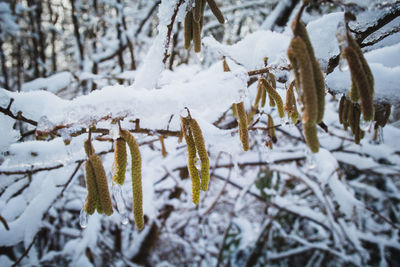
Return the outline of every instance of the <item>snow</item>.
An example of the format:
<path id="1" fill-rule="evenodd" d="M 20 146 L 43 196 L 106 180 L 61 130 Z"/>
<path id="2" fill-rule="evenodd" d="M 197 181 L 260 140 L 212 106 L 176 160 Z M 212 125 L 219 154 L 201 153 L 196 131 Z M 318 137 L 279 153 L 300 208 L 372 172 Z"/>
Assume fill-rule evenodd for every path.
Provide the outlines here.
<path id="1" fill-rule="evenodd" d="M 344 12 L 335 12 L 324 15 L 320 18 L 315 20 L 308 23 L 306 28 L 309 34 L 310 40 L 313 46 L 315 55 L 320 64 L 322 69 L 326 69 L 329 59 L 339 54 L 339 45 L 337 41 L 336 36 L 337 28 L 340 22 L 343 22 L 344 18 Z M 325 27 L 321 27 L 322 24 Z"/>
<path id="2" fill-rule="evenodd" d="M 252 70 L 264 67 L 264 58 L 268 56 L 268 64 L 277 64 L 287 58 L 286 53 L 291 37 L 291 36 L 275 32 L 260 30 L 248 35 L 244 39 L 233 45 L 225 45 L 221 44 L 211 37 L 206 37 L 202 39 L 205 47 L 220 54 L 232 59 L 236 62 L 243 66 L 248 70 Z"/>
<path id="3" fill-rule="evenodd" d="M 70 72 L 64 71 L 65 72 L 60 72 L 50 76 L 46 78 L 38 78 L 32 81 L 23 84 L 21 90 L 26 92 L 40 90 L 40 89 L 44 89 L 50 92 L 56 93 L 60 90 L 68 86 L 74 79 L 71 73 Z"/>
<path id="4" fill-rule="evenodd" d="M 15 124 L 15 120 L 3 114 L 0 114 L 0 126 L 1 124 L 0 130 L 0 134 L 1 138 L 0 139 L 0 153 L 5 152 L 11 144 L 15 142 L 19 136 L 18 132 L 14 130 L 13 129 L 13 125 Z"/>
<path id="5" fill-rule="evenodd" d="M 53 181 L 53 177 L 49 176 L 41 182 L 41 190 L 37 195 L 29 204 L 22 215 L 15 220 L 10 222 L 8 222 L 10 230 L 8 232 L 4 227 L 0 227 L 0 236 L 2 237 L 0 240 L 0 246 L 12 246 L 18 244 L 22 239 L 24 242 L 25 248 L 27 248 L 41 226 L 42 224 L 42 216 L 53 201 L 57 195 L 60 189 L 56 187 Z"/>

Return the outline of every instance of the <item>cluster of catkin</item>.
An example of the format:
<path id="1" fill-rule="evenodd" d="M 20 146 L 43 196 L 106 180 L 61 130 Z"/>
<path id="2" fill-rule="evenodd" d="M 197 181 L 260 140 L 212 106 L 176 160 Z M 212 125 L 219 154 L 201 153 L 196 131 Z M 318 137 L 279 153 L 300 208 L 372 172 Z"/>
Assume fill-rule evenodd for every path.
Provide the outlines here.
<path id="1" fill-rule="evenodd" d="M 209 160 L 204 141 L 203 135 L 200 127 L 196 120 L 189 115 L 188 117 L 181 117 L 181 130 L 187 145 L 188 159 L 188 169 L 189 173 L 192 183 L 192 200 L 194 204 L 199 204 L 200 190 L 204 191 L 208 191 L 209 177 L 210 177 L 209 170 Z M 196 164 L 198 157 L 201 162 L 201 166 L 200 177 Z"/>
<path id="2" fill-rule="evenodd" d="M 115 165 L 112 181 L 120 186 L 124 183 L 127 164 L 127 155 L 126 144 L 129 147 L 131 155 L 132 190 L 133 192 L 133 213 L 135 222 L 138 229 L 141 230 L 144 228 L 142 196 L 141 158 L 139 147 L 137 142 L 132 134 L 126 130 L 120 130 L 120 137 L 116 139 L 114 143 L 115 157 Z M 113 212 L 110 194 L 108 188 L 107 177 L 101 160 L 98 155 L 96 155 L 90 140 L 86 140 L 84 144 L 85 151 L 88 156 L 85 167 L 86 173 L 86 182 L 88 193 L 84 209 L 88 214 L 93 214 L 96 209 L 99 214 L 103 213 L 110 216 Z"/>
<path id="3" fill-rule="evenodd" d="M 325 90 L 324 77 L 318 62 L 315 57 L 313 48 L 311 43 L 304 23 L 297 19 L 292 23 L 292 29 L 294 36 L 290 44 L 288 51 L 288 56 L 295 74 L 295 84 L 298 95 L 302 103 L 302 120 L 306 142 L 311 151 L 315 153 L 319 151 L 319 141 L 317 135 L 317 130 L 316 125 L 322 122 L 324 112 L 325 100 Z"/>
<path id="4" fill-rule="evenodd" d="M 366 60 L 363 55 L 361 49 L 350 33 L 347 30 L 345 38 L 347 45 L 343 48 L 341 56 L 347 60 L 351 75 L 352 80 L 352 84 L 349 93 L 350 100 L 354 103 L 360 103 L 361 110 L 363 117 L 364 121 L 370 121 L 374 119 L 374 106 L 373 102 L 374 90 L 374 79 L 372 73 Z"/>
<path id="5" fill-rule="evenodd" d="M 213 13 L 219 22 L 222 24 L 225 22 L 224 16 L 216 4 L 214 0 L 195 0 L 195 6 L 191 10 L 186 13 L 184 24 L 184 46 L 189 51 L 191 42 L 193 39 L 194 47 L 194 51 L 197 53 L 201 51 L 201 34 L 204 22 L 204 12 L 206 4 L 207 3 Z"/>
<path id="6" fill-rule="evenodd" d="M 84 148 L 88 158 L 85 164 L 86 180 L 86 184 L 88 192 L 84 208 L 87 214 L 93 214 L 96 209 L 99 214 L 106 214 L 107 216 L 111 215 L 113 211 L 111 199 L 108 187 L 107 177 L 101 160 L 99 156 L 95 152 L 90 140 L 89 139 L 84 142 Z"/>
<path id="7" fill-rule="evenodd" d="M 360 129 L 361 106 L 357 103 L 354 103 L 343 95 L 339 103 L 338 113 L 339 117 L 339 122 L 343 125 L 345 130 L 347 130 L 349 126 L 354 136 L 354 143 L 359 144 L 361 139 L 363 138 L 365 134 L 363 130 Z M 391 110 L 391 105 L 387 103 L 374 104 L 374 111 L 375 109 L 374 118 L 375 123 L 374 130 L 374 135 L 373 140 L 376 140 L 377 136 L 377 132 L 379 127 L 384 127 L 388 121 L 390 116 Z"/>
<path id="8" fill-rule="evenodd" d="M 262 76 L 258 79 L 257 93 L 253 104 L 249 113 L 248 120 L 250 122 L 252 121 L 253 117 L 258 111 L 259 106 L 264 107 L 266 103 L 266 98 L 268 94 L 269 99 L 269 103 L 270 107 L 277 107 L 278 113 L 280 118 L 283 118 L 284 114 L 284 110 L 282 98 L 279 94 L 276 89 L 276 78 L 272 73 L 268 72 L 266 75 L 266 77 Z"/>

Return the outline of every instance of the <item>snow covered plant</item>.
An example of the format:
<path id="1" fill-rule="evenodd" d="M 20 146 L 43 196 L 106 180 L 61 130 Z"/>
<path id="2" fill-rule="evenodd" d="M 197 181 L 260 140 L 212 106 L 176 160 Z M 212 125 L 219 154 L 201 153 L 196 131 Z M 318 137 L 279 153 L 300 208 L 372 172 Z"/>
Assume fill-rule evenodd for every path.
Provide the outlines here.
<path id="1" fill-rule="evenodd" d="M 0 266 L 395 266 L 400 265 L 400 126 L 399 122 L 400 84 L 400 5 L 398 1 L 358 0 L 249 0 L 245 1 L 221 0 L 13 0 L 0 3 Z"/>

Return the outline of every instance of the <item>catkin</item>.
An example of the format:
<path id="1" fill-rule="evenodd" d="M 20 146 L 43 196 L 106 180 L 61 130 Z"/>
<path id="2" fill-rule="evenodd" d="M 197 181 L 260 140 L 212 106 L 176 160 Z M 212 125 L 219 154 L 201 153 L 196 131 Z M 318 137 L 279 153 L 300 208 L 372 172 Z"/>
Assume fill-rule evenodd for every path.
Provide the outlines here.
<path id="1" fill-rule="evenodd" d="M 218 7 L 214 0 L 207 0 L 207 2 L 212 12 L 219 22 L 219 23 L 223 24 L 225 23 L 225 19 L 222 13 Z"/>
<path id="2" fill-rule="evenodd" d="M 343 118 L 343 114 L 346 100 L 345 96 L 343 95 L 340 100 L 339 103 L 338 111 L 339 121 L 340 124 L 344 124 Z"/>
<path id="3" fill-rule="evenodd" d="M 258 80 L 257 92 L 253 105 L 254 108 L 257 109 L 258 109 L 260 100 L 261 98 L 262 93 L 263 89 L 263 85 L 261 81 L 261 79 Z"/>
<path id="4" fill-rule="evenodd" d="M 167 153 L 164 140 L 164 136 L 161 136 L 160 134 L 159 138 L 161 146 L 161 153 L 163 157 L 166 157 L 168 153 Z"/>
<path id="5" fill-rule="evenodd" d="M 296 102 L 293 90 L 293 84 L 292 82 L 286 92 L 286 100 L 285 104 L 284 109 L 287 113 L 289 117 L 295 125 L 297 122 L 298 118 L 299 114 L 298 114 Z"/>
<path id="6" fill-rule="evenodd" d="M 317 116 L 316 123 L 322 122 L 323 117 L 324 113 L 325 103 L 325 88 L 324 77 L 318 62 L 315 56 L 314 51 L 305 26 L 303 22 L 299 21 L 295 21 L 292 25 L 292 29 L 295 36 L 299 36 L 303 41 L 308 52 L 308 54 L 312 67 L 313 77 L 315 86 L 315 90 L 317 97 Z"/>
<path id="7" fill-rule="evenodd" d="M 355 144 L 359 144 L 360 142 L 361 137 L 360 122 L 360 117 L 361 113 L 358 104 L 356 105 L 354 105 L 354 109 L 353 113 L 354 119 L 354 128 Z"/>
<path id="8" fill-rule="evenodd" d="M 349 46 L 354 49 L 354 50 L 357 55 L 359 60 L 360 60 L 361 64 L 362 65 L 370 85 L 369 90 L 370 88 L 370 94 L 373 94 L 374 92 L 374 79 L 372 73 L 366 60 L 364 56 L 360 47 L 353 37 L 352 37 L 350 33 L 347 33 L 347 38 Z"/>
<path id="9" fill-rule="evenodd" d="M 198 170 L 195 165 L 197 160 L 196 153 L 196 147 L 191 130 L 190 129 L 189 123 L 189 119 L 181 117 L 181 126 L 183 130 L 184 128 L 184 137 L 187 145 L 188 159 L 188 169 L 192 184 L 192 199 L 193 203 L 197 205 L 199 203 L 200 191 L 201 189 L 200 178 Z"/>
<path id="10" fill-rule="evenodd" d="M 230 72 L 231 71 L 228 64 L 227 63 L 226 59 L 227 58 L 223 57 L 223 71 L 226 72 Z"/>
<path id="11" fill-rule="evenodd" d="M 277 87 L 276 86 L 276 80 L 275 75 L 271 74 L 273 73 L 268 73 L 268 75 L 269 81 L 273 89 L 274 87 L 275 91 Z M 271 95 L 269 95 L 269 106 L 271 107 L 275 107 L 275 102 Z"/>
<path id="12" fill-rule="evenodd" d="M 89 161 L 86 161 L 85 166 L 86 181 L 86 185 L 88 192 L 88 193 L 84 207 L 85 212 L 90 215 L 93 214 L 96 208 L 97 204 L 97 199 L 98 195 L 95 177 L 94 172 Z"/>
<path id="13" fill-rule="evenodd" d="M 357 103 L 359 99 L 359 92 L 358 94 L 359 89 L 358 89 L 354 80 L 355 79 L 352 79 L 352 83 L 349 91 L 349 96 L 350 100 L 354 103 Z"/>
<path id="14" fill-rule="evenodd" d="M 133 213 L 135 222 L 138 229 L 141 230 L 144 228 L 143 209 L 142 183 L 141 164 L 141 156 L 138 143 L 132 134 L 127 130 L 121 130 L 120 134 L 122 138 L 124 138 L 130 150 L 131 156 L 131 170 L 132 180 L 133 202 Z"/>
<path id="15" fill-rule="evenodd" d="M 191 41 L 193 38 L 192 31 L 193 33 L 192 27 L 193 19 L 192 12 L 187 12 L 184 22 L 184 46 L 186 50 L 189 50 L 190 48 Z"/>
<path id="16" fill-rule="evenodd" d="M 267 125 L 268 131 L 269 136 L 271 141 L 273 142 L 271 143 L 276 143 L 277 141 L 277 139 L 275 131 L 274 123 L 273 119 L 271 115 L 268 115 Z M 271 148 L 272 150 L 272 146 L 271 144 Z"/>
<path id="17" fill-rule="evenodd" d="M 360 103 L 363 116 L 365 121 L 369 121 L 373 119 L 374 114 L 373 97 L 372 89 L 366 73 L 363 68 L 362 64 L 355 50 L 351 47 L 347 47 L 343 49 L 342 55 L 346 58 L 350 69 L 351 76 L 354 81 L 355 85 L 358 89 L 358 93 L 360 98 Z"/>
<path id="18" fill-rule="evenodd" d="M 99 156 L 95 154 L 92 154 L 89 158 L 89 162 L 94 172 L 97 187 L 98 191 L 99 200 L 103 211 L 107 216 L 111 215 L 113 212 L 112 204 L 110 194 L 109 192 L 107 179 L 105 171 L 101 160 Z"/>
<path id="19" fill-rule="evenodd" d="M 289 60 L 290 58 L 291 62 L 294 58 L 296 61 L 291 64 L 298 67 L 298 75 L 296 75 L 296 79 L 301 79 L 298 81 L 296 81 L 296 88 L 302 93 L 298 95 L 300 95 L 303 103 L 303 112 L 302 119 L 303 123 L 315 124 L 317 122 L 318 114 L 318 106 L 317 104 L 318 100 L 316 92 L 313 71 L 312 66 L 305 43 L 300 37 L 296 37 L 292 39 L 288 52 Z"/>
<path id="20" fill-rule="evenodd" d="M 317 153 L 319 150 L 319 140 L 318 140 L 316 124 L 311 123 L 309 122 L 305 122 L 307 123 L 303 123 L 304 131 L 306 142 L 308 146 L 313 153 Z"/>
<path id="21" fill-rule="evenodd" d="M 350 101 L 345 98 L 344 101 L 343 111 L 341 117 L 341 119 L 343 123 L 344 128 L 346 131 L 349 125 L 348 118 L 348 114 L 351 107 L 351 101 Z"/>
<path id="22" fill-rule="evenodd" d="M 84 148 L 85 152 L 88 157 L 94 153 L 94 151 L 91 141 L 88 139 L 84 141 Z"/>
<path id="23" fill-rule="evenodd" d="M 391 105 L 387 103 L 383 103 L 385 104 L 378 105 L 376 106 L 375 111 L 374 121 L 376 122 L 375 124 L 375 128 L 382 127 L 384 127 L 388 121 L 390 116 L 391 110 Z"/>
<path id="24" fill-rule="evenodd" d="M 121 186 L 124 182 L 127 163 L 127 158 L 126 143 L 124 139 L 120 137 L 115 140 L 114 145 L 114 150 L 115 148 L 114 154 L 115 158 L 114 163 L 115 161 L 115 170 L 113 176 L 113 181 Z"/>
<path id="25" fill-rule="evenodd" d="M 280 118 L 283 118 L 284 116 L 283 103 L 282 99 L 279 94 L 264 77 L 263 79 L 262 77 L 262 81 L 269 96 L 271 96 L 274 100 L 276 104 L 278 112 Z"/>
<path id="26" fill-rule="evenodd" d="M 210 176 L 209 171 L 209 159 L 201 129 L 199 125 L 195 119 L 190 119 L 190 129 L 193 136 L 193 137 L 197 152 L 201 162 L 201 188 L 203 191 L 207 191 L 208 189 L 209 180 Z"/>
<path id="27" fill-rule="evenodd" d="M 201 27 L 199 22 L 195 22 L 193 19 L 192 23 L 192 27 L 193 33 L 192 32 L 193 37 L 194 49 L 195 53 L 199 53 L 201 50 Z"/>
<path id="28" fill-rule="evenodd" d="M 266 102 L 266 98 L 267 92 L 266 86 L 263 81 L 263 79 L 260 80 L 261 86 L 261 93 L 260 97 L 261 103 L 261 107 L 264 107 Z M 270 97 L 271 99 L 271 96 Z"/>
<path id="29" fill-rule="evenodd" d="M 195 0 L 195 5 L 193 14 L 193 18 L 196 23 L 200 23 L 202 14 L 202 7 L 203 3 L 202 5 L 203 0 Z"/>
<path id="30" fill-rule="evenodd" d="M 247 117 L 243 101 L 239 103 L 235 104 L 237 113 L 237 118 L 239 129 L 239 135 L 242 145 L 242 147 L 244 151 L 248 151 L 249 149 L 249 143 L 248 126 Z"/>

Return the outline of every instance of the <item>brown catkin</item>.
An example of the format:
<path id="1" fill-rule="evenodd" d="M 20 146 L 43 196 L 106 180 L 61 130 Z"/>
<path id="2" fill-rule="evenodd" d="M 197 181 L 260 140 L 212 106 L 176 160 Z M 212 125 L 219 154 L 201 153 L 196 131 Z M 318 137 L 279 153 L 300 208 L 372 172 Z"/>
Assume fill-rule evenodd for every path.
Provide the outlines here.
<path id="1" fill-rule="evenodd" d="M 261 86 L 261 93 L 260 97 L 261 103 L 261 107 L 264 107 L 266 102 L 267 90 L 265 85 L 263 81 L 262 83 L 262 80 L 260 80 Z M 271 99 L 271 96 L 270 97 Z"/>
<path id="2" fill-rule="evenodd" d="M 209 171 L 209 159 L 208 154 L 206 149 L 203 135 L 201 129 L 199 125 L 195 119 L 190 119 L 190 128 L 195 144 L 197 152 L 201 162 L 201 188 L 203 191 L 207 191 L 208 189 L 209 180 L 210 176 Z"/>
<path id="3" fill-rule="evenodd" d="M 186 50 L 189 50 L 190 48 L 191 41 L 193 38 L 193 29 L 192 23 L 193 25 L 193 19 L 192 12 L 188 11 L 186 14 L 184 22 L 184 46 Z"/>
<path id="4" fill-rule="evenodd" d="M 280 118 L 284 118 L 283 102 L 281 97 L 277 91 L 271 85 L 268 81 L 263 78 L 262 81 L 265 86 L 267 92 L 269 96 L 271 96 L 274 100 L 276 104 L 278 112 Z"/>
<path id="5" fill-rule="evenodd" d="M 382 103 L 384 104 L 379 104 L 375 106 L 375 114 L 374 116 L 375 126 L 376 130 L 380 125 L 380 127 L 384 127 L 388 121 L 390 116 L 391 110 L 391 105 L 388 103 Z"/>
<path id="6" fill-rule="evenodd" d="M 343 49 L 342 55 L 346 58 L 350 69 L 351 76 L 355 84 L 359 91 L 358 92 L 360 99 L 360 103 L 363 116 L 365 121 L 369 121 L 373 119 L 374 115 L 373 96 L 373 90 L 370 85 L 366 72 L 364 70 L 360 60 L 355 50 L 351 47 L 347 47 Z"/>
<path id="7" fill-rule="evenodd" d="M 88 160 L 85 164 L 86 186 L 88 191 L 88 193 L 84 207 L 85 212 L 90 215 L 93 214 L 96 208 L 97 204 L 97 199 L 98 195 L 95 177 L 94 172 Z"/>
<path id="8" fill-rule="evenodd" d="M 317 129 L 316 124 L 310 123 L 311 122 L 307 122 L 303 124 L 306 142 L 308 146 L 313 153 L 317 153 L 319 150 L 319 142 L 317 134 Z"/>
<path id="9" fill-rule="evenodd" d="M 276 86 L 276 79 L 274 74 L 270 73 L 268 73 L 268 79 L 273 89 L 274 87 L 275 91 L 277 87 Z M 275 102 L 273 98 L 269 94 L 269 106 L 271 107 L 275 107 Z"/>
<path id="10" fill-rule="evenodd" d="M 166 157 L 168 153 L 167 153 L 164 140 L 164 136 L 161 136 L 160 134 L 159 139 L 161 146 L 161 153 L 163 157 Z"/>
<path id="11" fill-rule="evenodd" d="M 354 119 L 354 129 L 355 143 L 358 144 L 360 143 L 361 136 L 360 123 L 360 116 L 361 114 L 358 103 L 355 106 L 354 104 L 354 109 L 353 113 Z"/>
<path id="12" fill-rule="evenodd" d="M 199 53 L 201 50 L 201 27 L 199 22 L 195 22 L 193 19 L 192 23 L 193 37 L 194 49 L 195 53 Z"/>
<path id="13" fill-rule="evenodd" d="M 133 213 L 135 222 L 138 230 L 142 230 L 144 228 L 143 209 L 142 183 L 141 164 L 141 156 L 138 143 L 132 134 L 127 130 L 121 130 L 120 135 L 124 138 L 127 143 L 130 150 L 131 156 L 131 172 L 132 180 L 133 202 Z"/>
<path id="14" fill-rule="evenodd" d="M 354 134 L 355 132 L 354 114 L 354 105 L 356 104 L 354 104 L 349 101 L 350 103 L 348 110 L 347 116 L 347 120 L 350 127 L 352 133 Z"/>
<path id="15" fill-rule="evenodd" d="M 292 82 L 286 92 L 286 100 L 285 104 L 284 109 L 287 113 L 289 117 L 292 121 L 292 123 L 296 124 L 299 116 L 297 109 L 296 101 L 293 90 L 293 84 Z"/>
<path id="16" fill-rule="evenodd" d="M 257 93 L 254 101 L 253 106 L 255 109 L 258 109 L 260 100 L 261 99 L 262 91 L 263 91 L 262 84 L 261 80 L 259 78 L 257 88 Z"/>
<path id="17" fill-rule="evenodd" d="M 343 95 L 340 100 L 339 103 L 338 111 L 339 121 L 340 124 L 344 124 L 343 117 L 343 113 L 345 105 L 346 99 L 344 95 Z"/>
<path id="18" fill-rule="evenodd" d="M 239 129 L 239 135 L 242 145 L 242 147 L 244 151 L 248 151 L 249 149 L 249 141 L 248 126 L 247 117 L 244 105 L 244 102 L 242 102 L 235 104 L 236 106 L 237 114 L 237 118 Z"/>
<path id="19" fill-rule="evenodd" d="M 113 212 L 112 204 L 110 194 L 109 192 L 107 179 L 105 171 L 101 160 L 99 156 L 95 154 L 92 154 L 89 158 L 89 162 L 93 169 L 95 176 L 99 199 L 103 212 L 108 216 L 112 214 Z"/>
<path id="20" fill-rule="evenodd" d="M 184 137 L 187 145 L 188 159 L 188 169 L 192 184 L 192 199 L 193 203 L 197 205 L 199 203 L 200 191 L 201 189 L 200 178 L 198 170 L 196 167 L 196 163 L 197 159 L 196 154 L 196 147 L 191 130 L 190 129 L 189 123 L 189 119 L 181 117 L 181 126 L 183 130 L 184 128 Z"/>
<path id="21" fill-rule="evenodd" d="M 228 72 L 231 71 L 228 64 L 227 63 L 226 59 L 227 58 L 223 57 L 223 70 L 224 72 Z"/>
<path id="22" fill-rule="evenodd" d="M 373 94 L 374 90 L 374 79 L 372 73 L 366 60 L 364 56 L 360 47 L 353 37 L 352 37 L 350 33 L 348 33 L 347 36 L 348 43 L 351 48 L 353 48 L 356 53 L 357 54 L 362 66 L 363 66 L 363 69 L 365 72 L 370 85 L 370 93 Z"/>
<path id="23" fill-rule="evenodd" d="M 122 185 L 124 182 L 127 163 L 127 158 L 126 143 L 124 139 L 120 137 L 119 137 L 115 140 L 114 144 L 115 154 L 114 153 L 115 170 L 113 176 L 113 182 L 118 183 L 116 184 Z"/>
<path id="24" fill-rule="evenodd" d="M 324 113 L 325 103 L 325 88 L 324 77 L 319 64 L 315 56 L 314 51 L 305 26 L 303 22 L 299 21 L 295 21 L 292 25 L 293 32 L 295 36 L 299 36 L 303 41 L 307 49 L 309 57 L 312 67 L 313 75 L 315 86 L 315 90 L 317 97 L 317 118 L 316 123 L 322 122 L 323 117 Z"/>
<path id="25" fill-rule="evenodd" d="M 277 141 L 277 139 L 275 131 L 274 123 L 273 119 L 271 115 L 268 115 L 267 125 L 268 131 L 269 136 L 271 141 L 273 142 L 271 143 L 276 143 Z M 270 146 L 271 148 L 272 150 L 272 145 Z"/>
<path id="26" fill-rule="evenodd" d="M 195 0 L 195 6 L 193 10 L 194 10 L 193 13 L 193 18 L 195 22 L 200 23 L 202 14 L 202 7 L 203 3 L 202 5 L 203 0 Z"/>
<path id="27" fill-rule="evenodd" d="M 91 140 L 88 139 L 84 141 L 84 148 L 85 152 L 88 157 L 94 153 L 94 150 L 92 145 Z"/>
<path id="28" fill-rule="evenodd" d="M 349 125 L 348 120 L 348 115 L 351 105 L 351 101 L 350 101 L 345 98 L 344 101 L 343 111 L 342 114 L 341 119 L 343 123 L 344 128 L 346 131 Z"/>
<path id="29" fill-rule="evenodd" d="M 288 55 L 291 60 L 295 58 L 295 62 L 291 62 L 298 65 L 299 75 L 295 77 L 301 81 L 296 81 L 296 86 L 300 94 L 299 94 L 303 103 L 303 112 L 302 119 L 303 123 L 309 123 L 314 124 L 317 122 L 318 114 L 318 109 L 317 104 L 318 100 L 316 92 L 313 71 L 312 66 L 305 43 L 301 38 L 297 37 L 292 39 L 288 52 Z M 297 87 L 300 86 L 301 90 Z"/>
<path id="30" fill-rule="evenodd" d="M 352 79 L 352 83 L 349 91 L 349 96 L 350 100 L 354 103 L 357 103 L 359 99 L 359 92 L 358 94 L 359 89 L 358 89 L 354 80 L 355 79 Z"/>
<path id="31" fill-rule="evenodd" d="M 215 1 L 213 0 L 207 0 L 207 2 L 212 12 L 219 22 L 219 23 L 223 24 L 225 23 L 225 19 L 222 13 L 218 7 Z"/>

